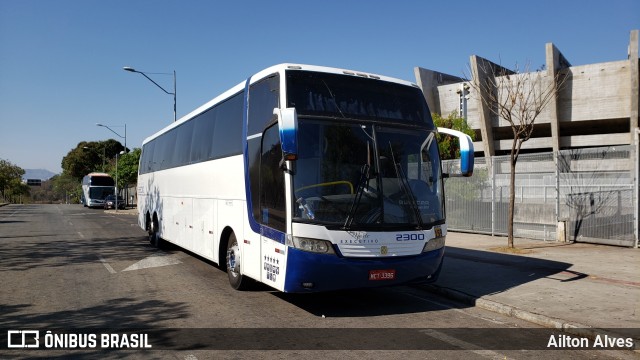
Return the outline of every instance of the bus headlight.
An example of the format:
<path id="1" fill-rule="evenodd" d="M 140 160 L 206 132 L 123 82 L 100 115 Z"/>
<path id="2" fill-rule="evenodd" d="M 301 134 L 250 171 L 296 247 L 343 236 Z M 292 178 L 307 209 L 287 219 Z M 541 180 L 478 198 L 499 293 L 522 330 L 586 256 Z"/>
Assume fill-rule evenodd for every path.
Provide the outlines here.
<path id="1" fill-rule="evenodd" d="M 328 241 L 324 240 L 315 239 L 300 237 L 293 236 L 293 246 L 298 249 L 305 251 L 317 253 L 330 254 L 335 254 L 332 244 Z"/>
<path id="2" fill-rule="evenodd" d="M 423 252 L 427 252 L 437 250 L 445 246 L 445 236 L 441 237 L 434 238 L 428 241 L 425 245 L 423 249 Z"/>

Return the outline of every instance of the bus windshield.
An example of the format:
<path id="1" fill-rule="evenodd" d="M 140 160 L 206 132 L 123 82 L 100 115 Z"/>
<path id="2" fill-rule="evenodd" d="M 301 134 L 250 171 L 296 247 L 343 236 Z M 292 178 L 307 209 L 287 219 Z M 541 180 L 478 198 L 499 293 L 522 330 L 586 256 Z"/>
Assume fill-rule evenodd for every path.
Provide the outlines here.
<path id="1" fill-rule="evenodd" d="M 317 223 L 344 229 L 363 230 L 392 227 L 402 229 L 428 228 L 444 222 L 442 181 L 439 156 L 433 130 L 397 127 L 346 121 L 335 121 L 315 118 L 301 118 L 299 122 L 299 140 L 301 145 L 293 174 L 294 201 L 294 221 Z"/>
<path id="2" fill-rule="evenodd" d="M 92 199 L 98 199 L 102 200 L 108 196 L 108 195 L 112 195 L 116 192 L 113 186 L 110 187 L 106 186 L 93 186 L 89 188 L 89 198 Z"/>
<path id="3" fill-rule="evenodd" d="M 420 89 L 409 86 L 362 77 L 304 71 L 287 71 L 287 87 L 288 107 L 295 107 L 298 115 L 307 115 L 319 117 L 347 118 L 389 123 L 396 123 L 424 127 L 428 129 L 435 129 L 425 100 Z"/>

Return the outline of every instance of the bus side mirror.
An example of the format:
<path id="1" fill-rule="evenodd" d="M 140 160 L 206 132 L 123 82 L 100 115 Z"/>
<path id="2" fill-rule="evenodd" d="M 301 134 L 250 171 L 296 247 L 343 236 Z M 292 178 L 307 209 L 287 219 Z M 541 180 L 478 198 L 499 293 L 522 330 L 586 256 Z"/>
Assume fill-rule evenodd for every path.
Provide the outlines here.
<path id="1" fill-rule="evenodd" d="M 473 174 L 474 162 L 474 149 L 472 140 L 469 136 L 459 131 L 446 128 L 439 127 L 438 130 L 439 133 L 443 133 L 454 137 L 459 140 L 460 148 L 460 173 L 450 174 L 446 174 L 450 177 L 461 177 L 459 176 L 468 177 Z"/>
<path id="2" fill-rule="evenodd" d="M 295 108 L 286 108 L 284 109 L 274 108 L 273 112 L 277 117 L 280 138 L 284 161 L 289 160 L 296 160 L 298 155 L 298 146 L 297 137 L 298 123 L 297 114 Z"/>

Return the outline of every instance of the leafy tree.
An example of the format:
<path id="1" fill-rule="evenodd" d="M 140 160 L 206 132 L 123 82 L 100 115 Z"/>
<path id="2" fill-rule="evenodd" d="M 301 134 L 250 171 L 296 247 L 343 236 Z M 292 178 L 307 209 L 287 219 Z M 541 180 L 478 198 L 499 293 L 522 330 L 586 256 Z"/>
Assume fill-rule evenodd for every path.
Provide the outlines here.
<path id="1" fill-rule="evenodd" d="M 141 148 L 134 148 L 131 152 L 124 154 L 118 156 L 117 170 L 118 188 L 123 189 L 127 187 L 127 185 L 132 184 L 137 182 L 138 169 L 141 152 Z M 109 163 L 107 171 L 115 180 L 116 178 L 116 168 L 115 159 Z"/>
<path id="2" fill-rule="evenodd" d="M 80 181 L 86 175 L 91 172 L 97 171 L 101 172 L 105 170 L 106 163 L 117 154 L 124 149 L 123 145 L 119 142 L 112 139 L 106 141 L 92 142 L 81 142 L 62 159 L 62 168 L 64 173 Z"/>
<path id="3" fill-rule="evenodd" d="M 29 187 L 22 183 L 21 177 L 25 172 L 23 169 L 7 160 L 0 159 L 0 194 L 5 200 L 5 201 L 20 195 L 25 195 L 29 193 Z"/>
<path id="4" fill-rule="evenodd" d="M 68 174 L 64 173 L 63 174 L 54 176 L 50 180 L 53 185 L 53 190 L 57 199 L 63 199 L 67 198 L 70 202 L 77 203 L 81 200 L 80 199 L 82 193 L 81 182 L 77 179 Z"/>
<path id="5" fill-rule="evenodd" d="M 475 141 L 475 131 L 469 126 L 464 118 L 459 117 L 455 111 L 454 111 L 445 118 L 438 114 L 433 112 L 432 117 L 436 127 L 442 127 L 460 131 L 468 135 Z M 460 154 L 459 143 L 452 137 L 445 134 L 438 134 L 437 139 L 441 157 L 444 160 L 460 158 Z"/>
<path id="6" fill-rule="evenodd" d="M 29 195 L 30 191 L 30 187 L 25 183 L 24 184 L 21 180 L 13 180 L 10 185 L 4 192 L 5 198 L 14 203 L 19 202 L 20 200 L 24 201 Z"/>

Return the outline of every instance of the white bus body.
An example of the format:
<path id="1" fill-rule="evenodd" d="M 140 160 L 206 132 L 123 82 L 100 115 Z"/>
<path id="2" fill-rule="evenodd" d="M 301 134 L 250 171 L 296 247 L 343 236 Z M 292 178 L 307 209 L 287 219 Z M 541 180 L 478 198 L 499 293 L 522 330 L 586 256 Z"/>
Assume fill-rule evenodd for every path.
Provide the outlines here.
<path id="1" fill-rule="evenodd" d="M 115 192 L 115 183 L 113 179 L 110 175 L 105 173 L 93 172 L 83 177 L 82 184 L 82 202 L 85 207 L 102 207 L 104 204 L 104 199 L 109 195 L 113 195 Z"/>
<path id="2" fill-rule="evenodd" d="M 446 230 L 442 177 L 433 123 L 422 93 L 416 86 L 405 81 L 347 70 L 295 64 L 281 64 L 262 71 L 144 140 L 138 180 L 139 225 L 149 232 L 150 241 L 155 245 L 168 241 L 217 263 L 228 272 L 231 285 L 237 289 L 245 288 L 250 278 L 284 292 L 307 292 L 435 281 L 441 268 Z M 461 176 L 469 176 L 473 168 L 473 148 L 469 137 L 455 132 L 463 145 L 464 159 Z"/>

